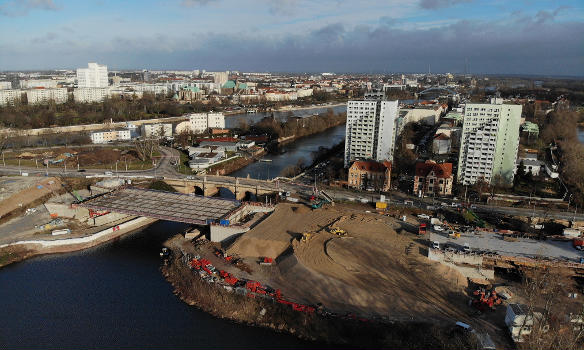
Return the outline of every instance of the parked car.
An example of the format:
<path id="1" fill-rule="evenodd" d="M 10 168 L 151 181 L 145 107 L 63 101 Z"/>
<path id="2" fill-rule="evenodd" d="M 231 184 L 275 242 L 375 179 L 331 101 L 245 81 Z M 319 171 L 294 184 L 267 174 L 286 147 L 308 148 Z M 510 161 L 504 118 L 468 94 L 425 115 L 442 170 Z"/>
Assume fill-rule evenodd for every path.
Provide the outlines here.
<path id="1" fill-rule="evenodd" d="M 444 228 L 442 226 L 438 225 L 434 225 L 433 228 L 436 231 L 440 232 L 444 231 Z"/>
<path id="2" fill-rule="evenodd" d="M 433 242 L 432 243 L 432 248 L 435 249 L 440 249 L 440 247 L 439 242 L 435 241 Z"/>
<path id="3" fill-rule="evenodd" d="M 463 252 L 467 253 L 471 252 L 471 249 L 469 244 L 468 243 L 464 243 L 463 247 L 462 251 L 463 249 Z"/>
<path id="4" fill-rule="evenodd" d="M 113 176 L 113 172 L 109 171 L 107 171 L 103 173 L 107 176 Z"/>
<path id="5" fill-rule="evenodd" d="M 430 216 L 426 214 L 420 214 L 416 216 L 419 217 L 417 218 L 428 220 L 430 219 Z"/>
<path id="6" fill-rule="evenodd" d="M 447 207 L 449 205 L 447 203 L 443 202 L 442 201 L 441 206 Z"/>

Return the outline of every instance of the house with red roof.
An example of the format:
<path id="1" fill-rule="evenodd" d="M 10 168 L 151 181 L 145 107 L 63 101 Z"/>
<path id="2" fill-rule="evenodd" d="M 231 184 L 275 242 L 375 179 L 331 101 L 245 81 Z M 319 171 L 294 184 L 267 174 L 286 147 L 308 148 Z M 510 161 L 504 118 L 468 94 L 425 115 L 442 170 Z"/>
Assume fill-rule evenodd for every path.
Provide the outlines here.
<path id="1" fill-rule="evenodd" d="M 453 175 L 452 168 L 452 163 L 441 163 L 439 164 L 431 160 L 417 163 L 415 169 L 414 185 L 413 189 L 414 193 L 420 196 L 427 195 L 447 196 L 452 194 Z"/>
<path id="2" fill-rule="evenodd" d="M 348 178 L 348 186 L 352 188 L 380 191 L 388 191 L 390 188 L 391 173 L 392 163 L 388 161 L 381 162 L 371 161 L 356 161 L 349 167 Z"/>

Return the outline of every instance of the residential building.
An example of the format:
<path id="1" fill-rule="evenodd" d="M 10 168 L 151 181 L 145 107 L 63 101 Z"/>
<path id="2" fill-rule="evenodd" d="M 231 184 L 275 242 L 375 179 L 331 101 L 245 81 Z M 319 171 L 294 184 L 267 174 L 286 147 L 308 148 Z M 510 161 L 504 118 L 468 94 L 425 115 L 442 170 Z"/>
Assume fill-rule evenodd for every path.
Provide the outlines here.
<path id="1" fill-rule="evenodd" d="M 35 80 L 21 80 L 19 81 L 21 90 L 22 89 L 47 88 L 57 88 L 58 82 L 57 80 L 49 79 L 37 79 Z"/>
<path id="2" fill-rule="evenodd" d="M 347 117 L 345 147 L 344 164 L 347 168 L 354 160 L 369 160 L 382 161 L 387 160 L 392 161 L 395 142 L 395 126 L 394 122 L 398 115 L 398 101 L 365 100 L 347 102 Z"/>
<path id="3" fill-rule="evenodd" d="M 0 106 L 11 105 L 21 100 L 22 92 L 22 90 L 18 89 L 2 89 L 4 90 L 0 90 Z"/>
<path id="4" fill-rule="evenodd" d="M 447 154 L 450 152 L 451 144 L 451 140 L 449 136 L 443 133 L 441 133 L 434 136 L 432 146 L 432 151 L 434 154 L 441 155 Z"/>
<path id="5" fill-rule="evenodd" d="M 200 153 L 195 155 L 189 162 L 189 167 L 192 169 L 205 169 L 209 167 L 220 160 L 223 156 L 219 153 L 215 153 L 212 152 L 208 153 Z"/>
<path id="6" fill-rule="evenodd" d="M 58 104 L 66 103 L 68 99 L 68 93 L 66 88 L 47 88 L 49 89 L 41 88 L 26 90 L 27 101 L 29 105 L 40 104 L 45 103 L 51 101 Z"/>
<path id="7" fill-rule="evenodd" d="M 12 83 L 9 81 L 0 81 L 0 90 L 12 89 Z"/>
<path id="8" fill-rule="evenodd" d="M 88 63 L 88 68 L 77 68 L 77 83 L 79 88 L 108 88 L 108 71 L 107 66 L 94 63 Z"/>
<path id="9" fill-rule="evenodd" d="M 503 184 L 512 184 L 519 143 L 519 131 L 522 109 L 522 105 L 500 104 L 467 104 L 465 110 L 457 176 L 459 182 L 466 185 L 476 183 L 480 178 L 490 183 L 494 180 Z"/>
<path id="10" fill-rule="evenodd" d="M 380 191 L 387 191 L 390 189 L 391 173 L 392 163 L 388 161 L 381 162 L 371 161 L 355 161 L 349 169 L 348 176 L 348 186 L 352 188 Z"/>
<path id="11" fill-rule="evenodd" d="M 141 124 L 141 137 L 146 138 L 155 138 L 172 137 L 173 134 L 172 129 L 172 123 L 156 123 L 154 124 Z"/>
<path id="12" fill-rule="evenodd" d="M 212 113 L 194 113 L 189 115 L 189 121 L 179 123 L 175 129 L 176 133 L 191 132 L 197 134 L 203 133 L 210 128 L 216 128 L 221 129 L 225 128 L 225 119 L 222 113 Z"/>
<path id="13" fill-rule="evenodd" d="M 228 80 L 228 72 L 214 72 L 213 75 L 213 79 L 215 84 L 218 84 L 218 86 L 223 86 Z"/>
<path id="14" fill-rule="evenodd" d="M 74 101 L 80 103 L 85 103 L 102 102 L 106 98 L 110 96 L 109 88 L 76 88 L 73 93 Z"/>
<path id="15" fill-rule="evenodd" d="M 413 192 L 420 197 L 425 195 L 434 196 L 448 196 L 452 194 L 452 186 L 454 181 L 453 172 L 453 163 L 437 163 L 428 159 L 428 161 L 417 163 L 415 168 L 414 185 Z"/>
<path id="16" fill-rule="evenodd" d="M 543 167 L 546 165 L 542 162 L 537 159 L 537 154 L 528 153 L 524 156 L 519 157 L 516 164 L 518 169 L 522 163 L 523 165 L 523 170 L 525 174 L 530 173 L 534 176 L 539 176 Z"/>
<path id="17" fill-rule="evenodd" d="M 130 130 L 126 129 L 119 130 L 115 130 L 101 131 L 91 132 L 90 135 L 93 144 L 100 144 L 119 141 L 126 141 L 131 140 L 131 134 Z"/>

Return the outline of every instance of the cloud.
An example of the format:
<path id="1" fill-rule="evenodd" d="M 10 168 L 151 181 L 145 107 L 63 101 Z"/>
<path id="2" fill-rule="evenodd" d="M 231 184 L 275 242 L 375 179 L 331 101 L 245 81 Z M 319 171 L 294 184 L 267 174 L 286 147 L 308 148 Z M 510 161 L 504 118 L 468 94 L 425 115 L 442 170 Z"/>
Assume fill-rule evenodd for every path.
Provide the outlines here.
<path id="1" fill-rule="evenodd" d="M 570 8 L 567 6 L 561 6 L 552 12 L 550 12 L 545 10 L 541 10 L 535 15 L 535 19 L 537 24 L 542 24 L 549 21 L 553 21 L 555 18 L 561 11 Z"/>
<path id="2" fill-rule="evenodd" d="M 290 16 L 295 14 L 297 7 L 299 4 L 299 0 L 268 0 L 269 5 L 268 9 L 271 14 L 276 15 Z"/>
<path id="3" fill-rule="evenodd" d="M 191 7 L 202 5 L 205 5 L 215 0 L 182 0 L 181 3 L 182 6 Z"/>
<path id="4" fill-rule="evenodd" d="M 9 16 L 22 16 L 27 15 L 30 11 L 36 9 L 53 11 L 58 10 L 62 7 L 55 4 L 53 0 L 12 0 L 4 3 L 5 4 L 0 4 L 0 15 Z"/>
<path id="5" fill-rule="evenodd" d="M 473 1 L 471 0 L 422 0 L 418 3 L 420 7 L 426 9 L 436 9 L 450 7 L 458 4 Z"/>
<path id="6" fill-rule="evenodd" d="M 55 40 L 59 38 L 59 35 L 53 32 L 49 32 L 45 34 L 45 35 L 31 39 L 31 42 L 34 44 L 41 44 L 50 42 Z"/>

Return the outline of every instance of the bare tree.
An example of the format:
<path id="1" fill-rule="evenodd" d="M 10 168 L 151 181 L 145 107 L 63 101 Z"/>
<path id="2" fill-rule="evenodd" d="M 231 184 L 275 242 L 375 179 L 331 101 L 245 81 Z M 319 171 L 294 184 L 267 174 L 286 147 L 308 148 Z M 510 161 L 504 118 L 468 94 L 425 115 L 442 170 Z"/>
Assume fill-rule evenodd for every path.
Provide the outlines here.
<path id="1" fill-rule="evenodd" d="M 134 147 L 141 161 L 145 161 L 151 159 L 152 159 L 154 153 L 158 148 L 158 141 L 150 138 L 145 138 L 140 140 L 136 139 L 134 142 Z"/>

